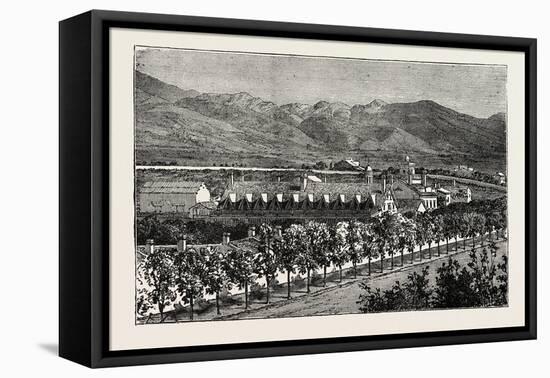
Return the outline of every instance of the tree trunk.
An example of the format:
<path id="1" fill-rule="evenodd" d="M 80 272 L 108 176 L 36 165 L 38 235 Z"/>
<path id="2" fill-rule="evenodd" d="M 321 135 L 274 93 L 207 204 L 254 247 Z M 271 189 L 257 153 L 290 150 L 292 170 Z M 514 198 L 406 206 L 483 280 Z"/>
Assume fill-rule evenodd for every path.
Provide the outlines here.
<path id="1" fill-rule="evenodd" d="M 357 278 L 357 265 L 355 260 L 351 263 L 353 263 L 354 274 L 354 278 Z"/>
<path id="2" fill-rule="evenodd" d="M 411 264 L 414 264 L 414 248 L 413 246 L 410 250 L 411 258 Z"/>
<path id="3" fill-rule="evenodd" d="M 245 285 L 245 309 L 248 309 L 249 308 L 248 297 L 248 283 L 246 280 Z"/>
<path id="4" fill-rule="evenodd" d="M 368 261 L 368 273 L 370 277 L 372 272 L 371 269 L 371 257 L 369 254 Z"/>
<path id="5" fill-rule="evenodd" d="M 164 306 L 161 307 L 159 304 L 160 321 L 160 323 L 163 323 L 164 321 Z"/>
<path id="6" fill-rule="evenodd" d="M 446 241 L 446 253 L 448 256 L 449 252 L 449 239 L 447 236 Z"/>
<path id="7" fill-rule="evenodd" d="M 394 268 L 394 253 L 391 253 L 390 257 L 391 259 L 390 269 L 393 270 Z"/>
<path id="8" fill-rule="evenodd" d="M 380 260 L 381 262 L 381 274 L 384 270 L 384 257 L 383 253 L 380 254 L 381 258 Z"/>
<path id="9" fill-rule="evenodd" d="M 472 237 L 472 242 L 473 246 L 472 246 L 474 250 L 475 248 L 475 233 Z"/>
<path id="10" fill-rule="evenodd" d="M 438 239 L 437 246 L 437 257 L 440 257 L 440 242 Z"/>
<path id="11" fill-rule="evenodd" d="M 339 265 L 339 282 L 342 282 L 342 267 L 343 266 Z"/>
<path id="12" fill-rule="evenodd" d="M 323 265 L 323 286 L 326 287 L 326 280 L 327 270 L 327 266 L 325 265 Z"/>
<path id="13" fill-rule="evenodd" d="M 463 249 L 466 250 L 466 237 L 464 237 L 463 242 Z"/>
<path id="14" fill-rule="evenodd" d="M 422 244 L 419 248 L 419 258 L 421 262 L 423 259 L 423 257 Z"/>
<path id="15" fill-rule="evenodd" d="M 193 300 L 194 300 L 192 293 L 190 296 L 190 319 L 192 322 L 193 318 L 194 306 Z"/>
<path id="16" fill-rule="evenodd" d="M 266 277 L 266 304 L 269 304 L 270 302 L 270 279 L 269 281 L 267 274 Z"/>
<path id="17" fill-rule="evenodd" d="M 310 270 L 308 267 L 307 272 L 307 280 L 306 284 L 307 288 L 307 292 L 309 295 L 310 291 Z"/>
<path id="18" fill-rule="evenodd" d="M 404 264 L 404 249 L 401 249 L 401 266 L 405 265 Z"/>
<path id="19" fill-rule="evenodd" d="M 431 259 L 432 257 L 431 246 L 431 242 L 429 242 L 428 245 L 428 258 Z"/>
<path id="20" fill-rule="evenodd" d="M 219 293 L 220 292 L 216 291 L 216 307 L 217 315 L 221 315 L 221 313 L 219 303 Z"/>
<path id="21" fill-rule="evenodd" d="M 287 299 L 291 299 L 291 290 L 290 270 L 287 270 Z"/>

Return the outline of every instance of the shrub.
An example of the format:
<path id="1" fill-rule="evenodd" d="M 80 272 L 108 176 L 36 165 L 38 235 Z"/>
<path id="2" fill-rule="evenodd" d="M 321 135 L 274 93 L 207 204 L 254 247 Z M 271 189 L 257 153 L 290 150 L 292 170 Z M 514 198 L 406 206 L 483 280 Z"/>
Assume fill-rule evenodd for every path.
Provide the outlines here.
<path id="1" fill-rule="evenodd" d="M 264 284 L 254 283 L 250 286 L 249 297 L 249 298 L 254 300 L 258 300 L 260 301 L 265 299 L 266 297 L 266 288 Z"/>

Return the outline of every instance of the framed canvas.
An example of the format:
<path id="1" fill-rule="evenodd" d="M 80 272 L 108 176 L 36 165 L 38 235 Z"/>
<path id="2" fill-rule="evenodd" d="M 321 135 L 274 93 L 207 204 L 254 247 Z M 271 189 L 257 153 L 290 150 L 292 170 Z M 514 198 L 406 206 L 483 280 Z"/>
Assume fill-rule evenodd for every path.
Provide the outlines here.
<path id="1" fill-rule="evenodd" d="M 100 11 L 91 11 L 60 22 L 60 356 L 91 367 L 144 364 L 530 339 L 536 337 L 536 45 L 534 39 Z"/>

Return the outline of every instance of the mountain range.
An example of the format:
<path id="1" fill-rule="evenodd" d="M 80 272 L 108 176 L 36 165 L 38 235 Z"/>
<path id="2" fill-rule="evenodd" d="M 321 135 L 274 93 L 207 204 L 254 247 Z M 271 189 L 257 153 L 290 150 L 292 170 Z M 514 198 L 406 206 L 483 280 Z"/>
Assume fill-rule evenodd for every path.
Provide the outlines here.
<path id="1" fill-rule="evenodd" d="M 375 100 L 367 104 L 350 105 L 340 102 L 320 101 L 314 104 L 293 103 L 278 105 L 245 92 L 221 94 L 217 93 L 201 93 L 195 90 L 183 89 L 136 71 L 135 90 L 136 148 L 138 162 L 167 160 L 204 165 L 217 161 L 261 159 L 263 166 L 308 162 L 353 155 L 385 154 L 453 155 L 476 157 L 505 154 L 506 144 L 506 114 L 498 113 L 488 118 L 478 118 L 450 109 L 430 100 L 407 103 L 387 103 L 381 100 Z"/>

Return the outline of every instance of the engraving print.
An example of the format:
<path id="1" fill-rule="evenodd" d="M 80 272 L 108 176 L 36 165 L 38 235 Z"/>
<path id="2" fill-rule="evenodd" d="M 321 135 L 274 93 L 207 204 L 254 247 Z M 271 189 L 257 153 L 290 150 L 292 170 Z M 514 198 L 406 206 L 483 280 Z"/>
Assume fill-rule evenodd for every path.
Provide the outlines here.
<path id="1" fill-rule="evenodd" d="M 182 322 L 313 316 L 498 307 L 508 304 L 506 65 L 491 65 L 355 59 L 343 57 L 282 55 L 135 46 L 134 63 L 135 213 L 136 325 Z"/>

